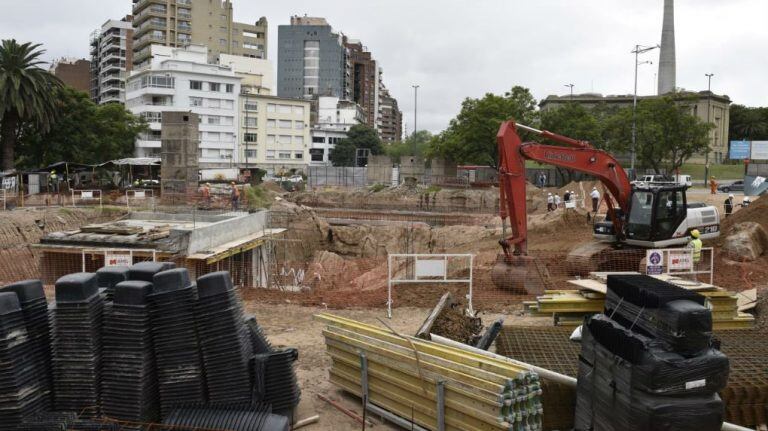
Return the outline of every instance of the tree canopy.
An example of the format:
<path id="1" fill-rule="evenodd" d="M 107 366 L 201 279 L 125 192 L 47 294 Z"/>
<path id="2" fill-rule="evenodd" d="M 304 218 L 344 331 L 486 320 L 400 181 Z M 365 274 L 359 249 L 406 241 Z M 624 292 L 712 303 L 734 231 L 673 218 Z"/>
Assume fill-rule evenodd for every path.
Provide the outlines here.
<path id="1" fill-rule="evenodd" d="M 595 115 L 581 104 L 569 103 L 563 106 L 540 113 L 541 118 L 540 123 L 542 129 L 550 131 L 554 133 L 576 139 L 589 141 L 593 146 L 604 149 L 605 145 L 602 134 L 602 128 Z"/>
<path id="2" fill-rule="evenodd" d="M 12 170 L 15 166 L 15 152 L 21 129 L 33 127 L 42 132 L 47 131 L 55 120 L 58 111 L 55 102 L 54 91 L 62 86 L 61 81 L 40 66 L 45 63 L 39 59 L 44 53 L 39 44 L 24 43 L 19 45 L 15 39 L 0 42 L 0 143 L 2 147 L 0 170 Z"/>
<path id="3" fill-rule="evenodd" d="M 17 151 L 17 159 L 20 166 L 29 167 L 38 167 L 64 160 L 90 164 L 95 164 L 118 158 L 129 157 L 133 154 L 136 137 L 146 128 L 146 124 L 119 104 L 95 105 L 86 94 L 69 87 L 57 89 L 54 95 L 56 100 L 55 105 L 60 115 L 47 132 L 42 132 L 31 124 L 23 128 Z"/>
<path id="4" fill-rule="evenodd" d="M 408 156 L 412 155 L 419 156 L 424 156 L 427 154 L 433 135 L 429 131 L 421 130 L 412 134 L 403 141 L 393 143 L 384 147 L 385 153 L 390 156 L 393 162 L 398 162 L 402 156 Z"/>
<path id="5" fill-rule="evenodd" d="M 478 99 L 468 98 L 463 101 L 460 112 L 450 123 L 447 129 L 434 138 L 430 146 L 430 155 L 437 155 L 451 159 L 459 163 L 469 163 L 496 167 L 498 163 L 498 153 L 496 143 L 496 135 L 502 122 L 511 119 L 524 124 L 533 124 L 537 117 L 536 101 L 528 89 L 520 86 L 516 86 L 502 95 L 488 93 L 482 98 Z"/>
<path id="6" fill-rule="evenodd" d="M 369 149 L 372 155 L 377 155 L 383 152 L 382 144 L 377 132 L 372 128 L 366 125 L 360 124 L 351 127 L 347 133 L 347 137 L 340 142 L 330 151 L 329 158 L 334 166 L 355 166 L 356 149 Z"/>
<path id="7" fill-rule="evenodd" d="M 743 105 L 733 104 L 730 108 L 729 140 L 768 140 L 768 107 L 747 107 Z"/>
<path id="8" fill-rule="evenodd" d="M 656 172 L 666 171 L 673 172 L 692 156 L 709 150 L 708 132 L 713 126 L 702 121 L 691 112 L 691 104 L 676 94 L 664 97 L 644 99 L 638 103 L 636 115 L 636 155 L 639 165 L 652 169 Z M 613 143 L 612 150 L 630 149 L 632 124 L 632 108 L 628 107 L 619 111 L 606 122 L 605 136 Z"/>

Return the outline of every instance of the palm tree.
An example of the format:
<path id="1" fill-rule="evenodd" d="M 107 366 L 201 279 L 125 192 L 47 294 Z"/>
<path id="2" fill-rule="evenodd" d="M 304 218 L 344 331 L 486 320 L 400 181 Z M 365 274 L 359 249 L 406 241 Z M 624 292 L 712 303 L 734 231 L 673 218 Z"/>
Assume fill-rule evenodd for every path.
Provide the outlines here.
<path id="1" fill-rule="evenodd" d="M 42 132 L 48 131 L 56 115 L 54 91 L 63 85 L 60 80 L 39 66 L 45 63 L 38 58 L 46 51 L 38 49 L 41 45 L 28 43 L 20 45 L 14 39 L 3 40 L 0 46 L 0 144 L 2 144 L 1 170 L 10 170 L 14 169 L 14 150 L 19 137 L 21 126 L 27 123 L 31 123 Z"/>

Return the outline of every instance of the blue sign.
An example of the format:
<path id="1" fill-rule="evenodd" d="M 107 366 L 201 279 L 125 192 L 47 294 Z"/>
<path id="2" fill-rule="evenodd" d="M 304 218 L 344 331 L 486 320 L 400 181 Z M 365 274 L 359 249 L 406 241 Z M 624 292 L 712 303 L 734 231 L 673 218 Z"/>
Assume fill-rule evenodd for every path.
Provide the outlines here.
<path id="1" fill-rule="evenodd" d="M 751 142 L 749 141 L 743 140 L 741 141 L 731 141 L 730 144 L 729 155 L 729 159 L 734 160 L 741 160 L 750 158 L 750 154 Z"/>

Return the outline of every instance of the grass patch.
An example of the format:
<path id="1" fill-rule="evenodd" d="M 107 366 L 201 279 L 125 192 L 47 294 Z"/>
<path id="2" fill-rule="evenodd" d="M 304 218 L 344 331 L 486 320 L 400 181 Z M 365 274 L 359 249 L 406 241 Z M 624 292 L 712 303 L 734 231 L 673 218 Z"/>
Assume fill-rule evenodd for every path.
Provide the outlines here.
<path id="1" fill-rule="evenodd" d="M 712 175 L 719 179 L 741 179 L 744 175 L 744 164 L 711 164 L 710 166 L 709 175 Z M 701 164 L 684 164 L 680 169 L 680 174 L 691 175 L 694 181 L 703 181 L 705 177 L 705 166 Z"/>
<path id="2" fill-rule="evenodd" d="M 442 190 L 441 187 L 440 187 L 436 185 L 430 185 L 426 190 L 427 193 L 436 193 Z"/>
<path id="3" fill-rule="evenodd" d="M 380 183 L 376 183 L 369 187 L 369 190 L 374 193 L 380 192 L 381 191 L 388 187 L 384 184 Z"/>
<path id="4" fill-rule="evenodd" d="M 253 186 L 249 187 L 244 187 L 244 194 L 246 201 L 247 207 L 250 209 L 254 209 L 269 208 L 272 202 L 265 190 L 259 186 Z"/>

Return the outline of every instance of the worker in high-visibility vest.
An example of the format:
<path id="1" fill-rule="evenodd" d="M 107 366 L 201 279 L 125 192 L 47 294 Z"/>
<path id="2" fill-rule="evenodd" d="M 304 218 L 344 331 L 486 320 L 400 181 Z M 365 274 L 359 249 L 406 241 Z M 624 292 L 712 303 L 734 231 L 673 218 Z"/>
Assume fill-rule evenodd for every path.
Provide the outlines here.
<path id="1" fill-rule="evenodd" d="M 693 229 L 690 233 L 691 239 L 686 247 L 693 249 L 693 263 L 698 264 L 701 260 L 701 252 L 703 244 L 700 238 L 700 233 L 697 229 Z"/>

